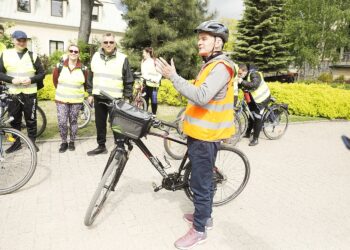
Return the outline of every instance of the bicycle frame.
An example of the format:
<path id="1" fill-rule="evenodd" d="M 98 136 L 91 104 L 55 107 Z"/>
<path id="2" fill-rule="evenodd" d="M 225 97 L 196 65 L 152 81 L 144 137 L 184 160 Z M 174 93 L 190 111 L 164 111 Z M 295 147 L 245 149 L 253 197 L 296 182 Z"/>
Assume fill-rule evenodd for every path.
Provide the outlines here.
<path id="1" fill-rule="evenodd" d="M 140 149 L 153 166 L 160 174 L 164 179 L 169 179 L 170 175 L 165 170 L 166 167 L 163 164 L 158 158 L 154 156 L 141 139 L 136 139 L 126 138 L 123 144 L 127 145 L 127 149 L 117 148 L 112 149 L 114 150 L 121 150 L 124 156 L 124 164 L 126 164 L 129 155 L 133 148 L 132 142 Z M 181 174 L 185 168 L 186 163 L 188 158 L 188 154 L 186 150 L 185 155 L 178 169 L 178 173 L 171 173 L 175 174 L 174 179 L 177 181 L 171 186 L 171 190 L 175 191 L 183 188 L 184 183 L 180 181 Z M 149 132 L 148 135 L 164 138 L 183 145 L 187 145 L 187 143 L 174 138 L 168 137 L 168 135 L 164 135 L 159 133 L 153 132 Z M 158 191 L 163 188 L 170 189 L 162 185 L 154 188 L 154 192 Z M 114 183 L 112 190 L 114 190 L 116 183 Z M 167 127 L 172 127 L 176 124 L 172 125 Z M 107 170 L 105 168 L 104 172 Z"/>

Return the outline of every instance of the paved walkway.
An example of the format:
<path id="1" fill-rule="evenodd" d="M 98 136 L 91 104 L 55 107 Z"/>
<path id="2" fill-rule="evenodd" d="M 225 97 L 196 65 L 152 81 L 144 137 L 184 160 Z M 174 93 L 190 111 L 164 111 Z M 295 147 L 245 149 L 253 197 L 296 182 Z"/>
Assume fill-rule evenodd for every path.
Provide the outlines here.
<path id="1" fill-rule="evenodd" d="M 183 192 L 174 192 L 162 191 L 153 193 L 151 182 L 161 183 L 161 178 L 138 149 L 134 150 L 117 193 L 111 194 L 106 206 L 91 229 L 83 225 L 84 214 L 98 182 L 108 155 L 87 157 L 85 153 L 95 147 L 95 140 L 84 140 L 77 142 L 77 151 L 58 154 L 59 142 L 47 142 L 40 144 L 39 161 L 36 173 L 29 183 L 16 193 L 0 197 L 0 250 L 23 249 L 27 250 L 72 249 L 174 249 L 173 242 L 188 230 L 188 226 L 182 219 L 182 214 L 193 209 Z M 341 134 L 350 134 L 350 122 L 323 122 L 291 125 L 283 139 L 272 141 L 261 138 L 259 146 L 247 147 L 248 141 L 243 139 L 238 146 L 249 158 L 252 170 L 250 180 L 246 188 L 238 198 L 229 204 L 214 209 L 214 229 L 208 233 L 208 242 L 195 248 L 197 249 L 350 249 L 350 151 L 346 150 L 340 139 Z M 162 140 L 149 138 L 146 143 L 161 158 L 164 153 Z"/>

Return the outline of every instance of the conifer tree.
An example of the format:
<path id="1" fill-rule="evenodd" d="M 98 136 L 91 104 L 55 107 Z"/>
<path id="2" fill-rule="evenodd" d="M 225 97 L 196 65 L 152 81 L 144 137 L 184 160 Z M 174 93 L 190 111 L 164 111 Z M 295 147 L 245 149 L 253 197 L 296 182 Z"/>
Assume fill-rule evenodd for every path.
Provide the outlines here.
<path id="1" fill-rule="evenodd" d="M 238 34 L 237 43 L 234 50 L 233 59 L 238 62 L 256 65 L 261 71 L 268 72 L 276 72 L 288 68 L 288 66 L 293 59 L 290 55 L 290 44 L 286 39 L 284 32 L 285 15 L 284 10 L 284 0 L 244 0 L 245 10 L 243 18 L 238 25 Z"/>
<path id="2" fill-rule="evenodd" d="M 161 0 L 146 0 L 142 1 L 136 0 L 122 0 L 122 3 L 126 5 L 127 11 L 123 18 L 129 23 L 122 43 L 123 47 L 128 50 L 129 59 L 133 68 L 139 69 L 142 54 L 142 50 L 146 47 L 153 47 L 157 56 L 161 56 L 169 61 L 173 57 L 178 73 L 189 79 L 194 77 L 197 69 L 196 68 L 200 63 L 200 59 L 197 55 L 198 51 L 196 41 L 196 36 L 193 31 L 196 26 L 206 18 L 208 0 L 171 0 L 167 1 Z"/>

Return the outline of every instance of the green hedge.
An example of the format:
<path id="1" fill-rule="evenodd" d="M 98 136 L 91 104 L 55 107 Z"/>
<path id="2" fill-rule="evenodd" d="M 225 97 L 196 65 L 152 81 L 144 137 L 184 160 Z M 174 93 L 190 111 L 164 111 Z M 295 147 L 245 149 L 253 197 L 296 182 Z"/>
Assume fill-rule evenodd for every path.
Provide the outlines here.
<path id="1" fill-rule="evenodd" d="M 269 83 L 270 88 L 273 96 L 280 102 L 288 103 L 290 112 L 296 115 L 316 117 L 321 117 L 333 119 L 337 119 L 341 118 L 350 120 L 350 91 L 348 90 L 334 88 L 326 84 L 311 84 L 307 85 L 298 83 L 298 84 Z"/>
<path id="2" fill-rule="evenodd" d="M 320 117 L 335 119 L 346 119 L 350 120 L 350 90 L 339 88 L 335 88 L 327 84 L 305 84 L 301 83 L 287 84 L 282 84 L 277 82 L 269 83 L 272 94 L 277 100 L 277 101 L 289 104 L 289 109 L 291 114 L 303 116 Z M 162 82 L 158 94 L 158 99 L 159 103 L 174 106 L 185 106 L 187 102 L 186 99 L 177 92 L 169 80 L 162 80 Z M 54 100 L 55 90 L 52 81 L 52 75 L 47 75 L 44 82 L 45 87 L 39 91 L 38 96 L 40 100 Z"/>

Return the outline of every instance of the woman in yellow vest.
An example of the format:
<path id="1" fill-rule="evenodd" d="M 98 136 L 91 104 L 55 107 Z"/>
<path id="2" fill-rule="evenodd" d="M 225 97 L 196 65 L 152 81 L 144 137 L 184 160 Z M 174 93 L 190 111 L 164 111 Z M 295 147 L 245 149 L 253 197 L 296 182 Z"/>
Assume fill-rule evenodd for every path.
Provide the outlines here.
<path id="1" fill-rule="evenodd" d="M 155 64 L 155 60 L 153 48 L 149 47 L 146 47 L 143 51 L 143 59 L 141 63 L 141 70 L 142 76 L 145 80 L 145 94 L 146 92 L 145 98 L 147 105 L 147 109 L 149 106 L 149 102 L 151 99 L 151 105 L 152 113 L 156 115 L 158 105 L 157 104 L 157 95 L 160 82 L 162 76 L 156 71 Z"/>
<path id="2" fill-rule="evenodd" d="M 207 236 L 206 229 L 213 226 L 213 220 L 211 216 L 214 191 L 213 178 L 213 168 L 215 164 L 216 156 L 221 140 L 230 138 L 235 131 L 234 126 L 233 101 L 233 82 L 235 73 L 233 64 L 222 52 L 223 45 L 228 39 L 228 29 L 222 24 L 216 21 L 206 21 L 197 27 L 199 55 L 203 57 L 204 64 L 193 85 L 177 74 L 174 64 L 172 59 L 170 66 L 163 58 L 157 59 L 156 64 L 157 71 L 161 73 L 164 77 L 171 80 L 177 90 L 188 99 L 188 104 L 185 112 L 184 125 L 184 133 L 188 135 L 188 152 L 192 167 L 191 178 L 190 185 L 194 195 L 194 201 L 195 211 L 184 215 L 184 219 L 193 224 L 193 227 L 189 230 L 187 234 L 180 238 L 175 243 L 175 247 L 182 249 L 188 249 L 206 240 Z"/>
<path id="3" fill-rule="evenodd" d="M 75 151 L 75 145 L 74 143 L 76 138 L 78 127 L 77 119 L 84 100 L 84 96 L 86 88 L 87 76 L 87 72 L 86 67 L 82 65 L 79 59 L 79 49 L 77 45 L 70 45 L 68 49 L 68 58 L 56 66 L 53 72 L 53 80 L 56 91 L 55 98 L 57 109 L 57 113 L 59 129 L 62 142 L 59 149 L 60 154 L 64 152 L 68 149 L 71 151 Z M 69 121 L 70 139 L 69 144 L 67 140 L 68 132 L 68 123 Z"/>

